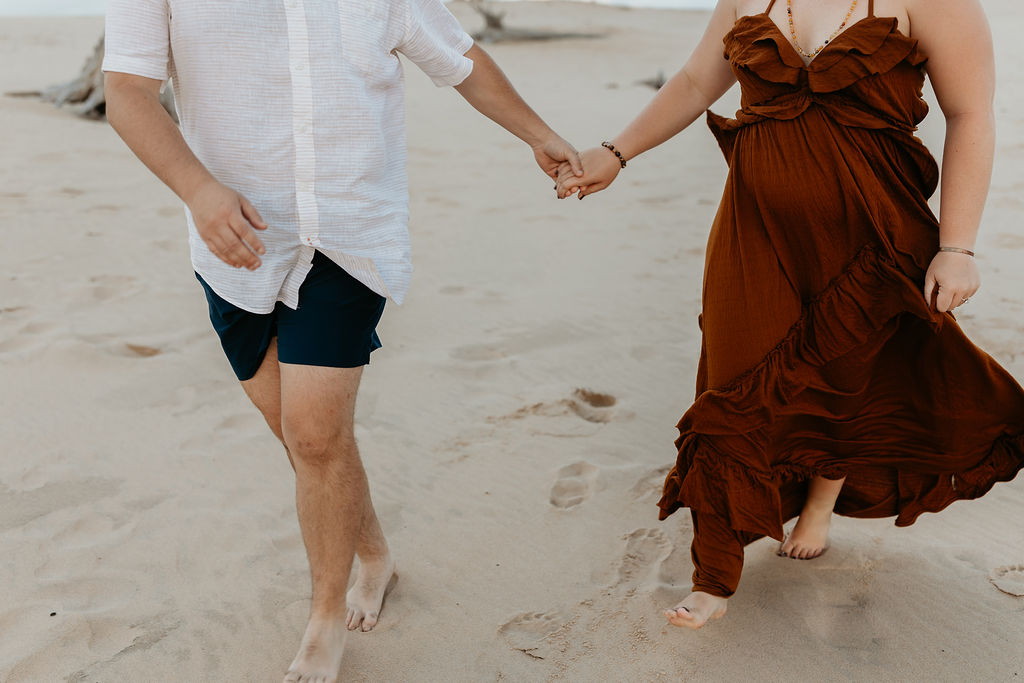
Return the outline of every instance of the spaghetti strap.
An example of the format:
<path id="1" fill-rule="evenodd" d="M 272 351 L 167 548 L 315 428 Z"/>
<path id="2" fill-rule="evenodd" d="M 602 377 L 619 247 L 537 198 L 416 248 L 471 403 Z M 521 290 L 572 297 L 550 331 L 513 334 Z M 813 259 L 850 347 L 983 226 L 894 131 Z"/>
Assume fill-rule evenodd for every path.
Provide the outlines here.
<path id="1" fill-rule="evenodd" d="M 868 3 L 868 17 L 872 17 L 874 16 L 873 7 L 873 0 L 869 0 Z M 772 0 L 773 4 L 775 0 Z"/>
<path id="2" fill-rule="evenodd" d="M 765 15 L 769 14 L 774 5 L 776 0 L 770 0 L 770 2 L 767 8 L 764 13 Z"/>

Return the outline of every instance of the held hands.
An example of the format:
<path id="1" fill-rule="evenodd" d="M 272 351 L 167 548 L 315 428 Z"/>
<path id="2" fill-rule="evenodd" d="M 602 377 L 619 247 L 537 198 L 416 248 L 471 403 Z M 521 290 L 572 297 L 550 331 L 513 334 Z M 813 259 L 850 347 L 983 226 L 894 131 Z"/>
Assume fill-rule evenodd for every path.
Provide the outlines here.
<path id="1" fill-rule="evenodd" d="M 980 278 L 974 258 L 966 254 L 939 251 L 933 259 L 926 273 L 924 291 L 925 300 L 939 312 L 947 312 L 965 303 L 980 288 Z"/>
<path id="2" fill-rule="evenodd" d="M 573 146 L 553 132 L 551 136 L 532 148 L 538 165 L 544 173 L 553 179 L 557 178 L 560 173 L 568 175 L 583 175 L 583 166 L 579 154 Z"/>
<path id="3" fill-rule="evenodd" d="M 620 161 L 611 151 L 603 147 L 597 147 L 586 150 L 580 155 L 585 172 L 581 174 L 573 174 L 568 164 L 563 164 L 557 170 L 557 181 L 555 189 L 559 199 L 564 199 L 578 192 L 578 198 L 603 190 L 613 182 L 621 169 Z"/>
<path id="4" fill-rule="evenodd" d="M 192 214 L 198 233 L 213 254 L 232 267 L 254 270 L 260 267 L 261 261 L 258 256 L 264 254 L 266 249 L 253 230 L 266 230 L 268 226 L 248 200 L 240 194 L 216 181 L 209 180 L 198 187 L 186 201 Z"/>

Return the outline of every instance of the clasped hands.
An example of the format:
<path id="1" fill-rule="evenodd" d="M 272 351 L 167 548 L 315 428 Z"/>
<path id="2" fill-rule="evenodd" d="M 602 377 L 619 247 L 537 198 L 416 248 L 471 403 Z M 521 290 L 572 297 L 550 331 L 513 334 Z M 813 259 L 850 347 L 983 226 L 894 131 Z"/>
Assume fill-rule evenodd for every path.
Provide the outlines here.
<path id="1" fill-rule="evenodd" d="M 573 166 L 568 163 L 564 162 L 558 166 L 555 177 L 556 181 L 555 189 L 558 199 L 564 199 L 576 194 L 579 199 L 607 188 L 616 178 L 622 167 L 618 157 L 609 149 L 602 146 L 598 146 L 587 150 L 579 154 L 583 170 L 582 174 L 575 174 Z"/>

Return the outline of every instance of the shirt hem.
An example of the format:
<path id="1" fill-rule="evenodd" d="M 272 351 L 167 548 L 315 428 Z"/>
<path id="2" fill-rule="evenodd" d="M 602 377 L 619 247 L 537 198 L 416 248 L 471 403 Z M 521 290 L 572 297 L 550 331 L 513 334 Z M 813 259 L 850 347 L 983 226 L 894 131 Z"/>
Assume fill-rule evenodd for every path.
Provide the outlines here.
<path id="1" fill-rule="evenodd" d="M 147 60 L 134 58 L 115 56 L 106 56 L 100 69 L 104 72 L 124 73 L 162 81 L 166 81 L 170 75 L 166 66 L 162 67 L 157 67 Z"/>

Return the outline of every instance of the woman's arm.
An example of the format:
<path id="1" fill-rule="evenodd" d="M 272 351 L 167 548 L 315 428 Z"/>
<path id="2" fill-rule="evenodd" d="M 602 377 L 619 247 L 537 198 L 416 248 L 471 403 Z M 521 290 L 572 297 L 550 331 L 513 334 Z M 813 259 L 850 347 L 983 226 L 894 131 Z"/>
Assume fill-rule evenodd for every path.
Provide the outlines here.
<path id="1" fill-rule="evenodd" d="M 736 80 L 729 63 L 723 56 L 723 38 L 732 28 L 736 20 L 736 0 L 719 0 L 701 40 L 682 69 L 667 82 L 648 105 L 622 132 L 610 141 L 627 161 L 673 137 L 688 126 L 731 87 Z M 581 197 L 605 188 L 613 181 L 620 168 L 619 159 L 609 150 L 599 147 L 584 152 L 584 177 L 576 178 L 561 173 L 558 194 L 560 198 L 568 197 L 579 187 Z"/>
<path id="2" fill-rule="evenodd" d="M 989 26 L 979 0 L 911 0 L 908 9 L 912 33 L 928 57 L 927 71 L 946 122 L 946 131 L 941 177 L 940 224 L 940 246 L 973 250 L 990 184 L 994 152 L 995 129 L 993 104 L 995 83 L 994 54 Z M 924 295 L 940 311 L 951 310 L 976 292 L 981 283 L 973 258 L 961 253 L 938 252 L 926 275 Z"/>

